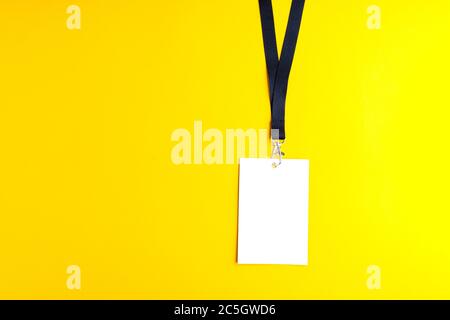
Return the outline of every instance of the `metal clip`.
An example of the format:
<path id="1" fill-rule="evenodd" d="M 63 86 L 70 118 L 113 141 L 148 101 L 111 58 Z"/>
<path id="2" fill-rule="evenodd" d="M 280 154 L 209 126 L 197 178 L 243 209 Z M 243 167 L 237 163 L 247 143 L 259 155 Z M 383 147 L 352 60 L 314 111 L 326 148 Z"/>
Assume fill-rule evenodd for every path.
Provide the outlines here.
<path id="1" fill-rule="evenodd" d="M 281 150 L 281 146 L 283 145 L 284 141 L 285 140 L 272 140 L 272 153 L 271 157 L 273 160 L 276 156 L 278 160 L 278 163 L 274 162 L 272 163 L 272 167 L 275 168 L 279 167 L 282 163 L 282 158 L 284 155 L 284 154 Z"/>

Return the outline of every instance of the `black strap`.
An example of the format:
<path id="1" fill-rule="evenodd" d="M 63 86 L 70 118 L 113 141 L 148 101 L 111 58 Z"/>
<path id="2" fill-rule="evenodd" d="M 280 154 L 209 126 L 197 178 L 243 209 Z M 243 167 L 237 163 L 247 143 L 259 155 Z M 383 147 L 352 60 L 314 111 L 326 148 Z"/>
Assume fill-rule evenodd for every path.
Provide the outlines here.
<path id="1" fill-rule="evenodd" d="M 267 69 L 269 80 L 269 86 L 271 106 L 271 117 L 272 139 L 285 140 L 285 105 L 289 76 L 295 52 L 305 1 L 303 0 L 292 0 L 290 12 L 281 54 L 280 59 L 278 59 L 278 54 L 272 5 L 271 0 L 259 0 L 260 12 Z"/>

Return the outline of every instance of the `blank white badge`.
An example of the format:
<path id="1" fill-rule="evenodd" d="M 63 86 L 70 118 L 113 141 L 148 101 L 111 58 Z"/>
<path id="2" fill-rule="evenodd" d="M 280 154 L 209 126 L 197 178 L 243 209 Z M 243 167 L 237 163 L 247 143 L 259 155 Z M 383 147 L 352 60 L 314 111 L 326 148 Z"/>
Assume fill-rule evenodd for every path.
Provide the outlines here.
<path id="1" fill-rule="evenodd" d="M 244 158 L 240 160 L 239 179 L 239 211 L 238 234 L 238 264 L 273 264 L 308 265 L 308 211 L 309 177 L 309 160 L 283 159 L 279 167 L 273 168 L 274 159 L 254 159 Z"/>

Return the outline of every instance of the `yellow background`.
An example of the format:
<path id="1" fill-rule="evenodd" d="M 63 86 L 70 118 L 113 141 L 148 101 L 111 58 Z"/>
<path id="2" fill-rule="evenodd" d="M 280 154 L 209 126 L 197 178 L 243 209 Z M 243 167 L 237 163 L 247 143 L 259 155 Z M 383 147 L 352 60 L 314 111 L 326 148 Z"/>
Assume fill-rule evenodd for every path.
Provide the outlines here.
<path id="1" fill-rule="evenodd" d="M 236 262 L 238 165 L 174 165 L 171 161 L 171 133 L 178 128 L 193 129 L 194 120 L 202 120 L 204 128 L 268 128 L 270 116 L 265 65 L 257 1 L 228 0 L 126 1 L 77 0 L 69 1 L 2 0 L 0 6 L 0 244 L 0 298 L 381 298 L 450 298 L 450 263 L 449 142 L 450 136 L 449 59 L 450 4 L 449 0 L 419 1 L 308 0 L 306 5 L 298 48 L 291 75 L 287 106 L 287 142 L 284 148 L 289 158 L 308 158 L 311 162 L 309 267 L 283 266 L 238 266 Z M 289 0 L 273 1 L 280 44 L 290 5 Z M 82 290 L 73 291 L 66 289 L 67 265 L 80 265 L 82 274 Z M 72 3 L 81 6 L 81 31 L 66 29 L 66 8 Z M 381 30 L 367 29 L 367 7 L 376 3 L 382 10 Z M 367 266 L 378 265 L 382 271 L 381 290 L 367 290 Z"/>

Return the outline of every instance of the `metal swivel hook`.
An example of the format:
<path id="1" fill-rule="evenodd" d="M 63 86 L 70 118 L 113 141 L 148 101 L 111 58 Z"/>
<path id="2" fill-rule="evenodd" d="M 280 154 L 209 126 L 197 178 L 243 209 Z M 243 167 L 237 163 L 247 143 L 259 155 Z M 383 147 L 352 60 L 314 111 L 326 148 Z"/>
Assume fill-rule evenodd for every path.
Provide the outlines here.
<path id="1" fill-rule="evenodd" d="M 285 140 L 272 140 L 272 153 L 271 158 L 273 159 L 276 157 L 278 160 L 278 162 L 274 162 L 272 163 L 272 167 L 275 168 L 279 167 L 282 163 L 282 158 L 284 155 L 284 154 L 281 150 L 281 146 L 283 145 L 284 141 Z"/>

